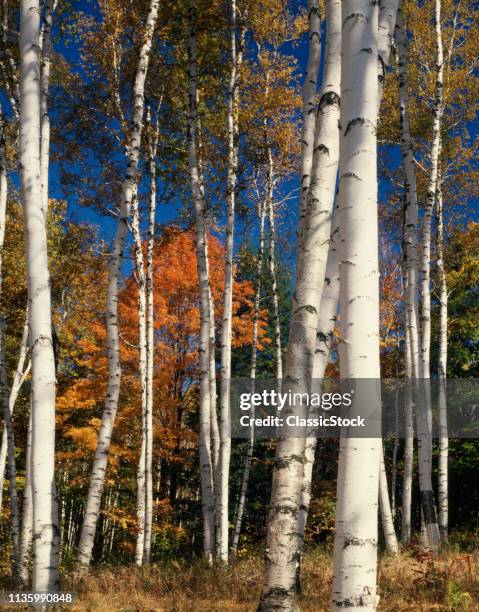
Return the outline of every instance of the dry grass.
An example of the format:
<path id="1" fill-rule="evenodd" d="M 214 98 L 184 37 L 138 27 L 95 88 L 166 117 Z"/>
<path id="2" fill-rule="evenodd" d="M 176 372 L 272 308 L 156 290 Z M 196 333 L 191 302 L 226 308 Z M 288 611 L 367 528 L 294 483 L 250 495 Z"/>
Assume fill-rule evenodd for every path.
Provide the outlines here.
<path id="1" fill-rule="evenodd" d="M 80 578 L 70 575 L 64 577 L 62 590 L 72 590 L 78 594 L 77 603 L 67 609 L 71 612 L 127 612 L 140 611 L 189 612 L 253 612 L 257 606 L 262 576 L 262 563 L 259 556 L 241 559 L 230 567 L 210 568 L 199 562 L 188 564 L 182 561 L 156 565 L 142 570 L 131 566 L 101 567 Z M 479 585 L 478 556 L 452 553 L 434 562 L 403 553 L 398 558 L 381 558 L 379 576 L 380 612 L 426 611 L 479 612 Z M 316 549 L 305 554 L 303 573 L 303 594 L 299 601 L 302 612 L 327 612 L 329 593 L 332 578 L 331 555 L 322 549 Z"/>

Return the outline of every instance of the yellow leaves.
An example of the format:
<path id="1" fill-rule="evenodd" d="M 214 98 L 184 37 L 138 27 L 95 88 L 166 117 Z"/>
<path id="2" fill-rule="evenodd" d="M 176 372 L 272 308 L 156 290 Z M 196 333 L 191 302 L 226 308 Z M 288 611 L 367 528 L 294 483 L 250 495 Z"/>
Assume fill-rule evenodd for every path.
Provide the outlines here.
<path id="1" fill-rule="evenodd" d="M 79 448 L 93 452 L 95 451 L 97 442 L 98 431 L 98 427 L 70 427 L 66 432 L 65 430 L 64 435 L 74 441 Z"/>

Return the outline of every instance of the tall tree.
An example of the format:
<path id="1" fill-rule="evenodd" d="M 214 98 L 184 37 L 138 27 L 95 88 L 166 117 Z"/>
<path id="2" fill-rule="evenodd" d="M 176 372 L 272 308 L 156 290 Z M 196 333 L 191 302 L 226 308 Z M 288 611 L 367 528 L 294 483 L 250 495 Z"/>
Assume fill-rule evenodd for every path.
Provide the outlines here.
<path id="1" fill-rule="evenodd" d="M 34 559 L 32 588 L 36 591 L 55 591 L 58 587 L 58 553 L 56 542 L 59 534 L 54 471 L 55 443 L 55 365 L 52 337 L 51 302 L 46 226 L 46 212 L 42 195 L 40 152 L 40 59 L 39 54 L 40 10 L 38 0 L 21 0 L 20 7 L 20 169 L 21 192 L 24 211 L 25 237 L 29 309 L 29 328 L 32 359 L 32 452 L 33 532 Z"/>
<path id="2" fill-rule="evenodd" d="M 320 55 L 320 12 L 318 3 L 313 1 L 308 3 L 309 37 L 308 65 L 303 88 L 303 111 L 300 212 L 297 258 L 297 279 L 291 314 L 290 331 L 285 370 L 284 383 L 288 389 L 295 389 L 304 393 L 309 387 L 315 347 L 318 312 L 327 259 L 320 247 L 329 240 L 329 230 L 325 230 L 320 220 L 322 209 L 308 197 L 315 142 L 315 114 L 316 92 Z M 259 610 L 294 609 L 297 570 L 299 561 L 297 556 L 298 544 L 297 523 L 303 473 L 304 438 L 280 438 L 277 443 L 268 523 L 266 565 Z"/>
<path id="3" fill-rule="evenodd" d="M 126 157 L 127 167 L 122 189 L 120 212 L 117 223 L 117 229 L 110 261 L 110 269 L 108 287 L 107 310 L 108 352 L 109 374 L 106 402 L 99 434 L 97 448 L 91 474 L 89 490 L 78 551 L 78 563 L 86 567 L 90 563 L 94 539 L 98 521 L 113 427 L 117 409 L 120 389 L 121 369 L 118 321 L 118 295 L 121 267 L 131 205 L 136 186 L 143 125 L 145 83 L 159 6 L 159 0 L 150 0 L 133 88 L 129 140 Z"/>
<path id="4" fill-rule="evenodd" d="M 203 184 L 198 155 L 198 83 L 196 21 L 196 0 L 189 0 L 188 63 L 188 91 L 189 103 L 188 126 L 188 159 L 191 189 L 193 197 L 196 222 L 196 251 L 200 296 L 200 309 L 201 323 L 199 349 L 200 391 L 200 466 L 203 524 L 203 555 L 210 564 L 215 556 L 215 512 L 213 484 L 213 467 L 210 444 L 211 436 L 211 388 L 210 335 L 212 315 L 208 257 L 206 209 Z"/>
<path id="5" fill-rule="evenodd" d="M 232 322 L 233 268 L 235 205 L 238 164 L 238 72 L 242 57 L 242 50 L 237 48 L 237 15 L 236 0 L 230 0 L 229 5 L 230 29 L 230 75 L 228 87 L 227 116 L 227 179 L 226 194 L 227 206 L 225 281 L 222 323 L 221 330 L 221 382 L 220 405 L 220 453 L 217 482 L 218 518 L 218 530 L 217 539 L 219 544 L 218 559 L 223 562 L 228 562 L 229 538 L 229 478 L 231 447 L 230 424 L 230 388 L 231 366 Z"/>
<path id="6" fill-rule="evenodd" d="M 379 281 L 378 258 L 377 183 L 377 144 L 376 137 L 378 90 L 377 66 L 378 48 L 378 6 L 370 3 L 346 0 L 342 4 L 342 32 L 339 197 L 341 247 L 340 284 L 341 339 L 340 358 L 341 377 L 347 379 L 380 379 L 379 346 Z M 332 610 L 341 610 L 347 607 L 373 611 L 377 606 L 376 583 L 377 553 L 377 512 L 381 439 L 343 437 L 340 442 L 338 474 L 333 586 L 332 591 Z M 371 389 L 368 397 L 354 396 L 359 407 L 374 403 L 380 411 L 380 397 L 371 397 Z"/>

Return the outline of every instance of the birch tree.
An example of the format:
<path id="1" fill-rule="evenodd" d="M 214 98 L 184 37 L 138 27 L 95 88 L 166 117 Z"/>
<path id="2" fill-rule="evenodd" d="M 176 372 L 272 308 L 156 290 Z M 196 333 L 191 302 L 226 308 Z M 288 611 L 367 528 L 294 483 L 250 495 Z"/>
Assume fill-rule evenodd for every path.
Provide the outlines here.
<path id="1" fill-rule="evenodd" d="M 254 302 L 252 346 L 250 376 L 253 386 L 256 379 L 258 348 L 258 328 L 260 312 L 261 289 L 261 274 L 263 265 L 264 251 L 264 237 L 266 210 L 265 202 L 261 200 L 258 204 L 259 222 L 259 241 L 256 265 L 256 282 Z M 231 549 L 231 558 L 235 559 L 237 552 L 246 502 L 249 479 L 254 448 L 254 428 L 252 427 L 250 431 L 250 436 L 248 441 L 240 490 L 237 512 L 233 534 Z"/>
<path id="2" fill-rule="evenodd" d="M 147 354 L 146 309 L 146 279 L 144 263 L 142 239 L 140 229 L 140 218 L 138 196 L 135 189 L 132 204 L 132 232 L 134 241 L 135 272 L 138 291 L 138 343 L 139 357 L 138 366 L 141 401 L 141 421 L 142 425 L 141 434 L 142 441 L 137 476 L 137 510 L 138 532 L 136 546 L 135 561 L 136 565 L 142 565 L 143 561 L 145 532 L 146 504 L 146 446 L 147 390 Z"/>
<path id="3" fill-rule="evenodd" d="M 408 58 L 407 40 L 405 32 L 402 2 L 399 7 L 396 34 L 398 57 L 399 98 L 401 131 L 401 150 L 405 181 L 405 227 L 404 232 L 406 271 L 406 316 L 411 370 L 414 382 L 413 386 L 417 423 L 419 475 L 421 495 L 421 505 L 427 518 L 429 547 L 437 550 L 439 534 L 435 517 L 435 508 L 431 477 L 432 443 L 428 423 L 427 395 L 423 383 L 428 375 L 424 370 L 424 343 L 422 337 L 425 333 L 430 333 L 430 317 L 427 313 L 428 306 L 422 314 L 424 324 L 420 327 L 418 302 L 419 278 L 420 265 L 424 271 L 424 256 L 430 250 L 430 246 L 420 252 L 417 189 L 412 141 L 410 132 L 409 113 Z M 421 282 L 424 292 L 424 277 Z M 424 233 L 421 240 L 424 247 Z M 422 224 L 427 224 L 426 216 Z M 426 269 L 430 266 L 428 261 Z M 426 277 L 430 273 L 426 271 Z"/>
<path id="4" fill-rule="evenodd" d="M 283 377 L 282 354 L 281 329 L 279 302 L 276 273 L 275 249 L 276 235 L 274 203 L 274 163 L 271 148 L 268 142 L 267 147 L 267 155 L 268 159 L 267 166 L 267 211 L 269 226 L 268 253 L 268 265 L 271 281 L 271 286 L 273 313 L 274 344 L 276 369 L 276 379 L 280 381 Z"/>
<path id="5" fill-rule="evenodd" d="M 32 366 L 32 452 L 33 540 L 34 556 L 32 590 L 37 591 L 56 591 L 58 586 L 58 551 L 56 543 L 58 536 L 58 522 L 54 476 L 55 438 L 55 363 L 52 338 L 51 302 L 47 249 L 46 212 L 43 207 L 40 156 L 40 65 L 39 48 L 40 16 L 38 0 L 21 0 L 20 7 L 20 181 L 24 214 L 29 310 L 29 326 Z"/>
<path id="6" fill-rule="evenodd" d="M 215 553 L 215 512 L 213 482 L 213 472 L 210 443 L 211 437 L 211 390 L 210 353 L 211 297 L 209 277 L 206 210 L 203 184 L 201 178 L 198 155 L 198 82 L 196 27 L 196 0 L 190 0 L 189 5 L 188 62 L 188 89 L 189 107 L 187 135 L 188 162 L 196 222 L 196 251 L 200 296 L 200 330 L 199 353 L 200 395 L 200 446 L 199 450 L 203 527 L 203 554 L 207 562 L 212 563 Z"/>
<path id="7" fill-rule="evenodd" d="M 394 526 L 394 522 L 391 507 L 386 470 L 384 460 L 384 449 L 381 450 L 379 481 L 379 505 L 383 532 L 387 553 L 392 556 L 396 555 L 398 552 L 398 545 Z"/>
<path id="8" fill-rule="evenodd" d="M 296 291 L 293 300 L 288 347 L 284 379 L 286 384 L 304 392 L 308 389 L 315 347 L 318 313 L 326 262 L 321 274 L 322 260 L 317 248 L 322 236 L 317 235 L 320 214 L 312 202 L 307 200 L 315 140 L 315 103 L 320 53 L 320 13 L 318 3 L 312 0 L 308 3 L 309 27 L 309 45 L 307 69 L 303 90 L 303 112 L 300 209 L 300 234 L 298 238 L 297 271 Z M 304 438 L 278 439 L 273 475 L 271 499 L 268 519 L 265 576 L 258 610 L 294 609 L 296 574 L 299 560 L 297 556 L 298 544 L 297 523 L 303 471 Z M 330 238 L 327 232 L 326 241 Z"/>
<path id="9" fill-rule="evenodd" d="M 308 198 L 315 201 L 317 209 L 323 215 L 324 232 L 328 232 L 331 225 L 330 218 L 335 196 L 339 154 L 339 134 L 338 130 L 341 68 L 341 5 L 337 0 L 328 0 L 325 5 L 326 29 L 326 43 L 323 80 L 316 117 L 315 151 L 313 155 L 311 179 Z M 334 328 L 339 295 L 339 254 L 336 227 L 324 241 L 320 248 L 328 251 L 324 286 L 319 308 L 317 331 L 317 338 L 312 365 L 311 376 L 314 381 L 323 378 L 329 356 L 329 344 Z M 306 439 L 303 480 L 299 510 L 298 531 L 300 540 L 299 545 L 299 555 L 301 553 L 311 494 L 311 481 L 317 440 L 315 436 Z M 299 577 L 297 577 L 297 589 L 299 586 Z"/>
<path id="10" fill-rule="evenodd" d="M 377 200 L 377 148 L 376 135 L 378 92 L 377 64 L 378 40 L 378 5 L 347 0 L 342 3 L 342 33 L 339 195 L 341 248 L 340 283 L 341 340 L 340 353 L 341 377 L 348 379 L 380 379 L 379 346 L 379 292 Z M 341 610 L 345 607 L 375 611 L 377 605 L 376 584 L 377 554 L 377 512 L 381 439 L 341 437 L 337 489 L 337 499 L 332 598 L 332 610 Z M 380 398 L 368 397 L 369 402 L 376 401 L 379 410 Z"/>
<path id="11" fill-rule="evenodd" d="M 425 414 L 421 415 L 425 421 L 423 428 L 424 434 L 418 430 L 422 455 L 419 460 L 423 465 L 423 483 L 421 489 L 422 515 L 427 536 L 428 544 L 434 554 L 438 550 L 440 539 L 436 513 L 436 508 L 431 479 L 432 463 L 431 405 L 429 378 L 430 374 L 431 312 L 431 232 L 432 218 L 438 183 L 438 171 L 441 143 L 441 121 L 443 109 L 443 58 L 441 16 L 441 0 L 435 0 L 434 22 L 436 41 L 436 71 L 435 98 L 432 110 L 432 138 L 430 158 L 431 162 L 421 229 L 421 254 L 420 258 L 421 272 L 421 343 L 420 348 L 421 370 L 424 388 Z"/>
<path id="12" fill-rule="evenodd" d="M 227 217 L 225 251 L 225 274 L 223 315 L 221 331 L 221 383 L 220 406 L 220 447 L 219 472 L 217 481 L 218 519 L 218 560 L 228 563 L 229 533 L 229 471 L 231 450 L 230 423 L 230 389 L 231 367 L 233 276 L 234 223 L 235 211 L 235 204 L 238 161 L 238 100 L 237 73 L 242 54 L 237 52 L 237 29 L 236 0 L 230 0 L 229 4 L 230 18 L 230 56 L 231 68 L 228 89 L 227 118 L 227 186 L 226 190 L 227 210 Z"/>
<path id="13" fill-rule="evenodd" d="M 444 230 L 443 207 L 442 188 L 439 183 L 437 191 L 437 267 L 439 282 L 439 359 L 438 367 L 439 381 L 439 424 L 440 428 L 438 468 L 438 522 L 440 531 L 441 541 L 447 541 L 448 533 L 448 436 L 446 390 L 447 364 L 448 306 L 448 293 L 444 257 Z"/>
<path id="14" fill-rule="evenodd" d="M 153 389 L 154 367 L 154 245 L 157 190 L 156 183 L 156 159 L 158 146 L 159 130 L 158 122 L 161 103 L 161 98 L 158 104 L 155 123 L 152 121 L 150 106 L 147 110 L 147 137 L 149 176 L 150 180 L 149 209 L 146 255 L 146 396 L 145 419 L 145 528 L 143 562 L 149 564 L 151 555 L 153 513 Z"/>
<path id="15" fill-rule="evenodd" d="M 159 0 L 150 0 L 143 39 L 133 86 L 132 111 L 126 163 L 127 167 L 122 189 L 120 212 L 117 222 L 117 229 L 110 261 L 107 304 L 107 318 L 108 382 L 106 402 L 102 418 L 90 481 L 87 501 L 78 550 L 78 564 L 88 566 L 90 562 L 99 513 L 112 434 L 119 398 L 121 375 L 120 348 L 118 322 L 118 296 L 121 267 L 131 205 L 136 186 L 143 124 L 145 83 L 159 6 Z"/>
<path id="16" fill-rule="evenodd" d="M 50 71 L 51 65 L 52 41 L 52 28 L 53 14 L 58 0 L 46 0 L 44 9 L 43 22 L 41 27 L 40 42 L 41 49 L 40 102 L 41 124 L 40 129 L 41 133 L 40 138 L 40 157 L 43 209 L 48 211 L 48 180 L 49 166 L 50 144 L 50 121 L 48 104 L 49 100 Z"/>
<path id="17" fill-rule="evenodd" d="M 32 486 L 31 477 L 32 473 L 31 456 L 32 432 L 32 413 L 30 404 L 26 451 L 25 480 L 22 507 L 22 515 L 20 541 L 20 559 L 19 576 L 22 584 L 27 585 L 29 580 L 29 565 L 33 534 L 33 515 L 32 492 Z"/>
<path id="18" fill-rule="evenodd" d="M 10 505 L 12 532 L 13 556 L 13 574 L 17 579 L 19 576 L 20 552 L 20 543 L 19 539 L 20 535 L 19 511 L 16 480 L 17 478 L 15 456 L 15 449 L 14 434 L 12 420 L 12 415 L 10 410 L 7 373 L 5 349 L 5 322 L 0 322 L 0 379 L 5 429 L 7 440 L 7 445 L 9 488 Z"/>

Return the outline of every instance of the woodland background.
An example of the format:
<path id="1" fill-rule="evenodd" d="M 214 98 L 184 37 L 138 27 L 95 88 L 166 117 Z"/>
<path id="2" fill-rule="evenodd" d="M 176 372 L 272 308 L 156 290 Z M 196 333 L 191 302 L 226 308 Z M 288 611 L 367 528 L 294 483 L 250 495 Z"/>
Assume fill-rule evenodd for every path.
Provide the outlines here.
<path id="1" fill-rule="evenodd" d="M 59 1 L 53 8 L 51 66 L 48 101 L 51 130 L 47 233 L 56 375 L 55 474 L 59 516 L 59 556 L 64 585 L 80 592 L 85 609 L 188 609 L 196 599 L 196 610 L 249 609 L 257 600 L 270 499 L 275 440 L 257 441 L 254 448 L 236 561 L 216 568 L 203 561 L 203 525 L 199 452 L 200 336 L 201 326 L 195 219 L 188 159 L 191 63 L 188 54 L 192 7 L 185 2 L 160 3 L 145 82 L 143 138 L 139 152 L 137 192 L 122 262 L 118 306 L 122 381 L 91 560 L 96 569 L 89 578 L 73 576 L 92 467 L 107 390 L 108 369 L 106 307 L 111 245 L 118 218 L 131 135 L 132 93 L 149 2 L 117 0 Z M 303 99 L 301 93 L 308 52 L 308 10 L 301 2 L 238 0 L 238 47 L 243 56 L 237 72 L 237 168 L 232 303 L 231 377 L 249 377 L 254 347 L 257 378 L 274 378 L 287 349 L 296 260 Z M 472 2 L 441 0 L 445 62 L 439 168 L 444 220 L 444 266 L 448 290 L 448 378 L 479 377 L 478 81 L 477 6 Z M 416 454 L 413 463 L 412 538 L 396 557 L 381 560 L 380 583 L 387 610 L 478 609 L 477 565 L 479 441 L 451 439 L 449 443 L 449 553 L 437 560 L 422 556 L 420 541 L 421 513 Z M 228 84 L 231 76 L 228 10 L 225 2 L 197 0 L 195 17 L 199 98 L 197 140 L 203 179 L 211 293 L 216 327 L 214 353 L 219 380 L 225 275 L 228 180 Z M 380 313 L 380 356 L 382 377 L 404 377 L 406 343 L 404 277 L 404 192 L 396 52 L 394 48 L 385 75 L 383 100 L 378 122 Z M 8 389 L 12 387 L 25 331 L 27 292 L 24 223 L 21 206 L 15 89 L 18 85 L 18 2 L 4 1 L 0 63 L 0 98 L 8 193 L 2 255 L 1 320 Z M 138 480 L 144 425 L 139 359 L 138 250 L 147 258 L 148 224 L 152 190 L 156 201 L 153 248 L 154 325 L 151 567 L 133 571 L 138 543 Z M 427 199 L 436 72 L 436 44 L 433 23 L 435 2 L 406 0 L 404 9 L 409 45 L 409 113 L 420 207 Z M 316 448 L 303 568 L 303 610 L 325 610 L 334 534 L 338 440 L 320 440 Z M 13 410 L 15 481 L 21 511 L 25 488 L 31 387 L 28 349 L 20 373 L 21 383 Z M 12 541 L 11 481 L 5 433 L 0 464 L 0 536 L 2 587 L 15 584 Z M 387 439 L 384 444 L 393 520 L 400 536 L 404 440 Z M 433 218 L 432 258 L 431 377 L 438 377 L 440 307 L 437 259 L 437 218 Z M 248 443 L 232 440 L 229 487 L 229 535 L 235 528 Z M 338 377 L 338 325 L 329 341 L 327 376 Z M 438 448 L 433 446 L 433 479 L 436 483 Z M 323 45 L 325 41 L 324 7 L 320 7 Z"/>

